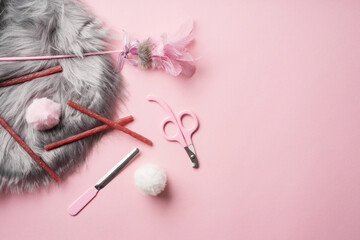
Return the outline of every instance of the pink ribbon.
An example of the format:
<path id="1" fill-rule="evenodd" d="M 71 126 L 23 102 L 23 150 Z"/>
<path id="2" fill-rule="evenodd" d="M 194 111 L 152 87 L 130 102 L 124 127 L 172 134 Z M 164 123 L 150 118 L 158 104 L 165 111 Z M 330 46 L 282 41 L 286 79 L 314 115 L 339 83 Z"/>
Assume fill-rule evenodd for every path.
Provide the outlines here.
<path id="1" fill-rule="evenodd" d="M 137 47 L 139 43 L 138 39 L 128 43 L 128 33 L 124 31 L 123 44 L 123 51 L 119 54 L 118 61 L 116 69 L 117 72 L 121 71 L 123 67 L 125 62 L 133 66 L 138 66 L 138 61 L 134 59 L 130 59 L 128 58 L 128 54 L 130 53 L 134 55 L 137 51 Z"/>

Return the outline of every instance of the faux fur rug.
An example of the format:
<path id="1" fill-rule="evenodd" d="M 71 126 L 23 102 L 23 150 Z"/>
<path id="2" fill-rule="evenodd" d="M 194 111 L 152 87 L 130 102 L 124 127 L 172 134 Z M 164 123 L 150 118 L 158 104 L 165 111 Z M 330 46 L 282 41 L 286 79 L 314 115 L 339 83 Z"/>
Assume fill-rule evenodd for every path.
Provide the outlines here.
<path id="1" fill-rule="evenodd" d="M 104 55 L 79 58 L 52 60 L 13 62 L 0 62 L 0 81 L 24 75 L 60 64 L 63 68 L 63 72 L 40 78 L 21 84 L 0 88 L 0 114 L 5 120 L 20 136 L 56 173 L 62 177 L 84 161 L 87 153 L 99 136 L 92 136 L 65 146 L 49 151 L 44 150 L 44 145 L 59 140 L 101 124 L 99 122 L 67 106 L 66 102 L 70 99 L 104 116 L 111 118 L 122 87 L 118 76 L 115 72 L 109 57 Z M 106 47 L 106 33 L 97 19 L 87 11 L 85 7 L 75 0 L 0 0 L 0 56 L 31 56 L 42 55 L 75 54 L 80 56 L 85 52 L 103 51 Z M 54 181 L 18 144 L 0 125 L 0 192 L 16 192 L 31 191 Z M 53 129 L 45 131 L 38 131 L 31 128 L 25 121 L 25 111 L 34 98 L 46 97 L 62 104 L 62 114 L 60 124 Z"/>

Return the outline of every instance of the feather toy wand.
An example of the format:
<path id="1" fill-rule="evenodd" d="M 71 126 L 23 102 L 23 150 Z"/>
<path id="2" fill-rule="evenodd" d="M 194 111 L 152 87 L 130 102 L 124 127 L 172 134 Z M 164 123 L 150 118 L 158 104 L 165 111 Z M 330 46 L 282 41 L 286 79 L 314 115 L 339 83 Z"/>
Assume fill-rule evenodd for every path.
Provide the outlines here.
<path id="1" fill-rule="evenodd" d="M 187 18 L 175 34 L 169 36 L 165 33 L 160 37 L 150 37 L 141 42 L 137 40 L 129 41 L 127 32 L 124 32 L 123 43 L 123 50 L 102 51 L 85 53 L 81 57 L 109 54 L 118 54 L 118 63 L 116 69 L 117 71 L 121 71 L 125 62 L 136 67 L 139 65 L 144 69 L 160 69 L 174 76 L 183 75 L 190 78 L 196 71 L 195 60 L 189 52 L 188 47 L 194 38 L 193 29 L 194 24 L 192 18 Z M 74 58 L 80 56 L 73 55 L 68 55 L 33 56 L 17 57 L 0 57 L 0 61 L 19 61 L 42 60 L 69 58 Z M 138 60 L 129 57 L 130 54 L 138 58 Z"/>

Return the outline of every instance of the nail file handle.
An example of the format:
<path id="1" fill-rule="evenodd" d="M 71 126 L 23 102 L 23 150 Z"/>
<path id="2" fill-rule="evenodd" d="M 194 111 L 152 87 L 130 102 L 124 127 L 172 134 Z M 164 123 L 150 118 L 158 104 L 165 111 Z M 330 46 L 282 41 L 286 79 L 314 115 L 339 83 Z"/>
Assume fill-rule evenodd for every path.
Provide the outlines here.
<path id="1" fill-rule="evenodd" d="M 73 216 L 77 215 L 97 194 L 99 190 L 94 187 L 91 187 L 85 192 L 69 206 L 68 211 L 69 214 Z"/>

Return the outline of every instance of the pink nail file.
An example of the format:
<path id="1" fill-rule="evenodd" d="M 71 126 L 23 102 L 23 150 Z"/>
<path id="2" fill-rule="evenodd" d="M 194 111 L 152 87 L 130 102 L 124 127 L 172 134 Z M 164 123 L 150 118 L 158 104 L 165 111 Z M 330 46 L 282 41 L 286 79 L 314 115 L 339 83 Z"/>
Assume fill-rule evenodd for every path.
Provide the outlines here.
<path id="1" fill-rule="evenodd" d="M 94 187 L 91 187 L 85 192 L 69 206 L 68 211 L 69 214 L 73 216 L 77 215 L 97 194 L 97 193 L 109 183 L 128 163 L 139 153 L 139 149 L 135 148 L 117 164 L 105 175 L 98 181 Z"/>

